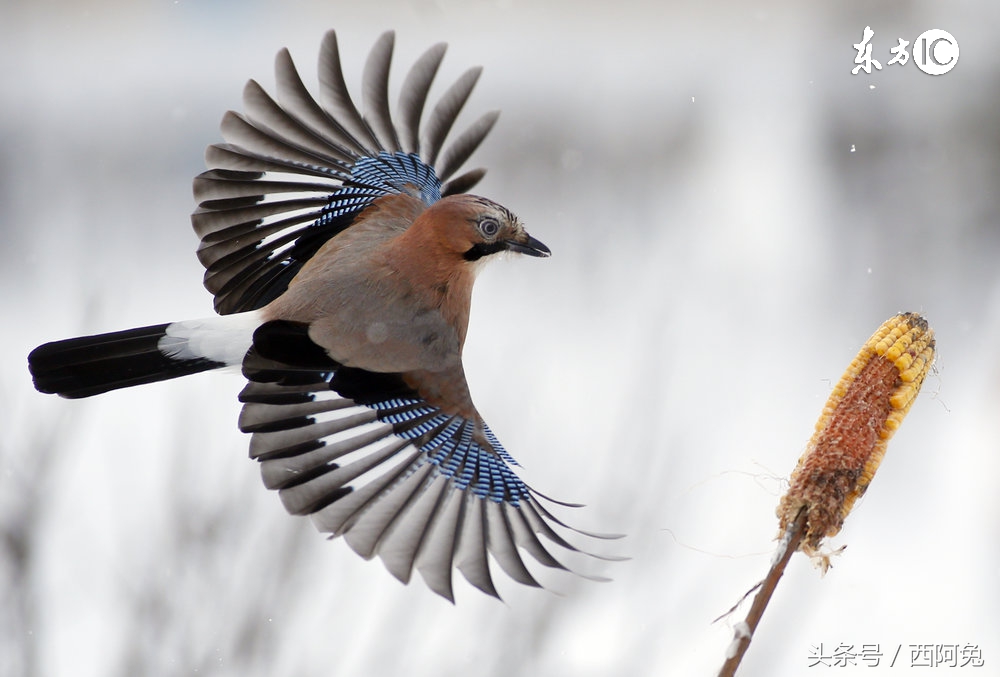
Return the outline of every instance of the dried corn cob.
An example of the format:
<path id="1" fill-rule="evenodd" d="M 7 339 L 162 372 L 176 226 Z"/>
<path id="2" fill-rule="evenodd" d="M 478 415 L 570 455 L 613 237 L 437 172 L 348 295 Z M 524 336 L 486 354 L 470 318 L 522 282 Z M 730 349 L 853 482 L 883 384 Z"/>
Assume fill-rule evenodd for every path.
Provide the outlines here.
<path id="1" fill-rule="evenodd" d="M 816 426 L 815 432 L 791 477 L 789 490 L 781 500 L 777 509 L 782 535 L 786 532 L 802 508 L 807 511 L 805 538 L 801 549 L 810 554 L 815 553 L 824 539 L 838 533 L 856 500 L 868 487 L 884 455 L 887 444 L 909 409 L 933 362 L 935 342 L 933 332 L 922 317 L 912 312 L 896 316 L 885 322 L 865 344 L 834 389 Z"/>
<path id="2" fill-rule="evenodd" d="M 789 490 L 781 500 L 777 510 L 781 528 L 779 544 L 766 577 L 760 582 L 745 621 L 735 626 L 734 638 L 718 677 L 732 677 L 740 664 L 772 595 L 793 553 L 800 549 L 810 556 L 816 556 L 824 570 L 829 566 L 829 556 L 817 552 L 824 538 L 836 535 L 858 497 L 867 489 L 884 455 L 888 440 L 899 426 L 916 396 L 933 362 L 935 345 L 933 332 L 918 314 L 906 313 L 891 318 L 866 342 L 833 391 L 816 426 L 815 432 L 791 477 Z"/>

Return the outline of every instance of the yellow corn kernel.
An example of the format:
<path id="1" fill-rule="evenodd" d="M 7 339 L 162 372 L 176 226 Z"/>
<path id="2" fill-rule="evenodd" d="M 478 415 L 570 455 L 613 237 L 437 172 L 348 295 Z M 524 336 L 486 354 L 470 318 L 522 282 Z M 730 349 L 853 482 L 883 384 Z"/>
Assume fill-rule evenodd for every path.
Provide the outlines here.
<path id="1" fill-rule="evenodd" d="M 888 441 L 899 426 L 913 402 L 933 362 L 935 345 L 933 332 L 921 315 L 906 313 L 895 316 L 883 324 L 864 345 L 833 390 L 816 425 L 815 432 L 792 474 L 788 491 L 780 501 L 777 511 L 782 534 L 792 524 L 802 508 L 807 512 L 806 531 L 802 547 L 807 552 L 815 552 L 824 538 L 833 536 L 839 531 L 855 502 L 867 489 L 884 455 Z"/>

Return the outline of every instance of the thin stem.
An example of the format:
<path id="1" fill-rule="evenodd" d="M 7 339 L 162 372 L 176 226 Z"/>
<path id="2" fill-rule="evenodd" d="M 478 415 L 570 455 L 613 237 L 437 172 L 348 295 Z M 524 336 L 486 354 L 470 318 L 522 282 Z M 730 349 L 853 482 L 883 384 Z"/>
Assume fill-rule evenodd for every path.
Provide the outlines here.
<path id="1" fill-rule="evenodd" d="M 745 620 L 737 625 L 734 638 L 727 651 L 727 658 L 717 677 L 733 677 L 743 658 L 764 612 L 792 554 L 797 551 L 804 537 L 807 511 L 803 508 L 786 531 L 766 577 L 761 583 L 752 603 Z"/>

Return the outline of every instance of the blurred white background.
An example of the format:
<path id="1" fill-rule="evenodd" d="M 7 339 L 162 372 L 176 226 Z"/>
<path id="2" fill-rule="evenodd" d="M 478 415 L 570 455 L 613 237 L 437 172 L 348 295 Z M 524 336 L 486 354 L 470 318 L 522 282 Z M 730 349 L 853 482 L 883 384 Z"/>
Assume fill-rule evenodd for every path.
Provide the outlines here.
<path id="1" fill-rule="evenodd" d="M 741 676 L 805 675 L 816 645 L 880 645 L 880 667 L 814 668 L 808 674 L 883 674 L 900 644 L 897 668 L 908 666 L 910 644 L 979 646 L 988 673 L 1000 665 L 998 405 L 1000 401 L 1000 197 L 1000 4 L 986 0 L 949 2 L 731 3 L 417 0 L 410 2 L 62 2 L 46 0 L 0 6 L 0 215 L 5 359 L 0 364 L 0 675 L 238 675 L 709 675 L 721 665 L 734 620 L 711 623 L 765 574 L 774 545 L 775 507 L 833 384 L 867 337 L 897 310 L 921 311 L 938 333 L 939 360 L 868 493 L 831 545 L 850 544 L 823 580 L 802 555 L 794 557 L 744 662 Z M 476 63 L 486 68 L 465 117 L 498 107 L 504 114 L 472 164 L 491 169 L 478 191 L 510 206 L 554 253 L 550 260 L 510 260 L 490 267 L 478 282 L 465 361 L 478 406 L 537 489 L 588 507 L 560 515 L 584 528 L 630 534 L 610 549 L 633 560 L 591 569 L 616 579 L 609 585 L 547 577 L 562 596 L 501 582 L 502 604 L 460 583 L 454 607 L 419 584 L 402 587 L 376 562 L 363 562 L 342 542 L 327 542 L 263 488 L 236 425 L 240 376 L 211 374 L 75 402 L 34 393 L 26 367 L 27 352 L 43 341 L 211 314 L 189 225 L 190 186 L 225 109 L 239 108 L 242 84 L 252 76 L 271 89 L 273 55 L 287 45 L 311 88 L 320 38 L 329 27 L 338 29 L 348 83 L 356 93 L 366 52 L 382 30 L 397 29 L 394 83 L 431 42 L 450 42 L 439 85 Z M 888 61 L 899 36 L 910 41 L 929 27 L 949 30 L 962 47 L 956 70 L 936 78 Z M 853 76 L 855 48 L 868 24 L 881 71 Z"/>

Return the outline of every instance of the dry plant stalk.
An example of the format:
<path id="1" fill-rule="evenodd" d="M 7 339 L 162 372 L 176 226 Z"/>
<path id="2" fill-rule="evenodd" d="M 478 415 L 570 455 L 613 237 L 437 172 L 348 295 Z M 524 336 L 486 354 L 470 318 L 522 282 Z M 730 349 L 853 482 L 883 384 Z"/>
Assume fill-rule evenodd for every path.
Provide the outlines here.
<path id="1" fill-rule="evenodd" d="M 829 565 L 829 558 L 818 553 L 823 540 L 838 533 L 855 502 L 867 489 L 884 455 L 887 444 L 910 408 L 933 362 L 935 345 L 933 332 L 921 315 L 905 312 L 886 321 L 864 345 L 834 389 L 817 424 L 814 434 L 791 476 L 789 489 L 780 501 L 777 511 L 780 543 L 767 576 L 760 584 L 745 621 L 739 623 L 719 677 L 734 675 L 772 593 L 792 553 L 799 549 L 812 557 L 818 556 L 824 572 Z"/>

